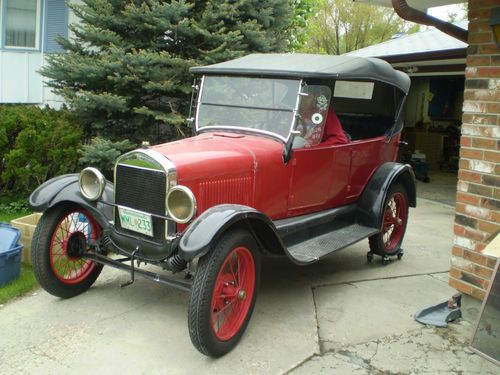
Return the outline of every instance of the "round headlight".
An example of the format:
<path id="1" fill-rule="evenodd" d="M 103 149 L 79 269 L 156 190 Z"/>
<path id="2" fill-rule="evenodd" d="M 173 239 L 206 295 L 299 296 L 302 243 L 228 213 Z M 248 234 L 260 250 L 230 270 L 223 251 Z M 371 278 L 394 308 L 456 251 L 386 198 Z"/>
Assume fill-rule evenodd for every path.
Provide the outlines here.
<path id="1" fill-rule="evenodd" d="M 81 193 L 85 198 L 89 200 L 94 201 L 98 199 L 102 196 L 105 186 L 106 182 L 105 178 L 101 172 L 97 168 L 89 167 L 84 169 L 80 172 L 79 181 L 79 185 Z"/>
<path id="2" fill-rule="evenodd" d="M 196 209 L 196 201 L 194 195 L 191 190 L 184 186 L 174 186 L 169 192 L 167 196 L 166 201 L 168 213 L 171 218 L 178 223 L 187 223 L 195 215 Z"/>

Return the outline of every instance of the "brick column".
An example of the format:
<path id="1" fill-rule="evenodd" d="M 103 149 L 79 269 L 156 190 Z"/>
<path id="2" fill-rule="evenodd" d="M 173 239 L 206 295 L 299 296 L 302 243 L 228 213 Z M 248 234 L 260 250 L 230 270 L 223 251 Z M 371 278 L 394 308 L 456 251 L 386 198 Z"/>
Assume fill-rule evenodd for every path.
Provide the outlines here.
<path id="1" fill-rule="evenodd" d="M 456 212 L 449 284 L 463 293 L 482 300 L 485 294 L 496 261 L 481 254 L 487 242 L 489 236 L 500 229 L 500 54 L 500 50 L 494 43 L 491 29 L 488 23 L 492 7 L 499 5 L 498 0 L 469 0 L 469 45 L 467 57 L 466 76 L 463 109 L 461 146 L 458 179 Z"/>

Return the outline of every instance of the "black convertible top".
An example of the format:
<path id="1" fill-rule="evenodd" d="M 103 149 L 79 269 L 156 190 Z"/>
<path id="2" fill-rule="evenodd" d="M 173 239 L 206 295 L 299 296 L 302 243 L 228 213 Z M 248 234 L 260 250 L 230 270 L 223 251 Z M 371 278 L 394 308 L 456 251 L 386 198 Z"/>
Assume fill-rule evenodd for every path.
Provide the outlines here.
<path id="1" fill-rule="evenodd" d="M 397 87 L 407 94 L 410 86 L 410 78 L 404 73 L 396 70 L 388 63 L 382 60 L 374 58 L 366 58 L 341 55 L 342 56 L 292 53 L 294 54 L 253 54 L 229 61 L 211 65 L 191 68 L 191 72 L 197 74 L 255 75 L 260 76 L 282 76 L 304 78 L 365 79 L 384 82 Z"/>

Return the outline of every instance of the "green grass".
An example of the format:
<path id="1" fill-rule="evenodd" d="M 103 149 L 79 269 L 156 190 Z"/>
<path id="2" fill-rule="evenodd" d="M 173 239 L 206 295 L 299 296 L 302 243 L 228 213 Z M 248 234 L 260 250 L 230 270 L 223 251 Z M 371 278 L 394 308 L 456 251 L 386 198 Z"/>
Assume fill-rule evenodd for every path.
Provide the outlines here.
<path id="1" fill-rule="evenodd" d="M 38 285 L 30 265 L 21 264 L 21 270 L 20 277 L 8 284 L 0 286 L 0 304 L 3 304 L 13 298 L 24 295 L 34 289 Z M 19 211 L 5 213 L 0 211 L 0 222 L 10 223 L 11 220 L 30 214 L 30 211 L 23 210 Z"/>
<path id="2" fill-rule="evenodd" d="M 11 220 L 24 216 L 28 215 L 32 212 L 28 211 L 19 211 L 15 212 L 10 212 L 6 213 L 0 212 L 0 222 L 3 222 L 10 223 Z"/>
<path id="3" fill-rule="evenodd" d="M 19 278 L 15 280 L 8 284 L 4 285 L 0 287 L 0 304 L 3 304 L 15 297 L 21 296 L 31 291 L 38 285 L 31 267 L 27 265 L 21 264 L 21 273 Z"/>

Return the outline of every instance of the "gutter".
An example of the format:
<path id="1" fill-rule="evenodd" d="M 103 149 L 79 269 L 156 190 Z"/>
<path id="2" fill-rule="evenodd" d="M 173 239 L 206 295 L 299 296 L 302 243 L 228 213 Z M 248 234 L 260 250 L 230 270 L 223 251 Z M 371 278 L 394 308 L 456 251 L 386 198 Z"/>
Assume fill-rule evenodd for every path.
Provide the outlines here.
<path id="1" fill-rule="evenodd" d="M 436 51 L 430 51 L 393 55 L 377 56 L 373 56 L 385 60 L 391 64 L 398 63 L 404 63 L 410 61 L 414 62 L 431 60 L 435 60 L 464 59 L 465 62 L 467 47 L 462 48 Z"/>
<path id="2" fill-rule="evenodd" d="M 468 31 L 463 29 L 448 22 L 443 21 L 414 8 L 412 8 L 407 4 L 406 0 L 391 0 L 393 9 L 403 19 L 417 23 L 435 27 L 441 31 L 456 38 L 466 43 L 468 42 Z"/>

